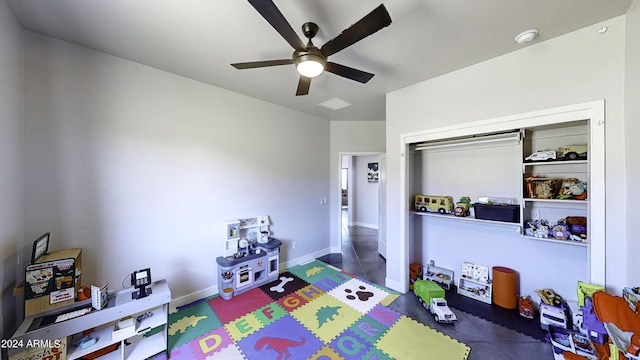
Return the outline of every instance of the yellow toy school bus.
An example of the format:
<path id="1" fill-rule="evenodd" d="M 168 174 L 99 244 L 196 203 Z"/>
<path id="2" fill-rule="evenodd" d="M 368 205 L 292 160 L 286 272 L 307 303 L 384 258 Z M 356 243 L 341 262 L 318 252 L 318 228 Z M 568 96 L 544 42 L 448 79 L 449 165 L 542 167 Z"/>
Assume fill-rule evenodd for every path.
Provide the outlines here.
<path id="1" fill-rule="evenodd" d="M 449 214 L 453 212 L 454 208 L 454 202 L 452 196 L 442 196 L 420 195 L 415 195 L 415 210 L 421 212 L 437 212 L 443 214 L 447 213 Z"/>

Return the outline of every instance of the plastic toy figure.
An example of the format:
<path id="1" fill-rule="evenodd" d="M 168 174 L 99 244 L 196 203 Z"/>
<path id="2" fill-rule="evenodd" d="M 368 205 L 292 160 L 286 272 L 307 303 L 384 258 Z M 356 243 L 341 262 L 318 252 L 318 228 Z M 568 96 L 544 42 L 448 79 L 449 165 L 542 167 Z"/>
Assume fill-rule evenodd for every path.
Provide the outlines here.
<path id="1" fill-rule="evenodd" d="M 410 264 L 410 278 L 409 289 L 413 291 L 414 283 L 417 280 L 422 279 L 423 275 L 423 268 L 421 264 L 419 264 L 413 263 L 415 264 Z"/>
<path id="2" fill-rule="evenodd" d="M 574 198 L 578 200 L 583 200 L 587 198 L 587 190 L 586 186 L 583 182 L 579 182 L 569 187 L 569 191 Z"/>
<path id="3" fill-rule="evenodd" d="M 556 239 L 565 240 L 569 238 L 571 234 L 568 226 L 565 219 L 560 219 L 556 225 L 549 231 L 549 234 Z"/>
<path id="4" fill-rule="evenodd" d="M 464 197 L 461 197 L 460 201 L 456 203 L 456 207 L 454 209 L 454 215 L 456 216 L 460 216 L 462 217 L 471 215 L 469 210 L 472 206 L 471 202 L 470 197 L 466 196 L 462 196 Z"/>
<path id="5" fill-rule="evenodd" d="M 535 230 L 533 235 L 534 237 L 543 238 L 548 238 L 549 234 L 549 227 L 547 221 L 543 219 L 538 222 Z"/>
<path id="6" fill-rule="evenodd" d="M 534 317 L 534 309 L 532 300 L 530 296 L 526 295 L 527 296 L 520 296 L 518 299 L 518 307 L 520 315 L 526 318 L 533 319 Z"/>

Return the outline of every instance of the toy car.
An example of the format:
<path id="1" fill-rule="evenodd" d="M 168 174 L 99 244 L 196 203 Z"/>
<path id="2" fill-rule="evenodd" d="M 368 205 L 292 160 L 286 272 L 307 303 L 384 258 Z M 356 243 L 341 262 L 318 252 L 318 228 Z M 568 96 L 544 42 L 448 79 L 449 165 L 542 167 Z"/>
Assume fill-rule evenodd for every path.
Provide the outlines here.
<path id="1" fill-rule="evenodd" d="M 539 161 L 556 160 L 557 156 L 556 151 L 550 150 L 540 150 L 533 153 L 525 158 L 525 161 Z"/>
<path id="2" fill-rule="evenodd" d="M 449 309 L 447 302 L 444 298 L 432 298 L 430 303 L 429 310 L 433 314 L 436 321 L 442 323 L 451 323 L 457 320 L 457 318 L 453 312 Z"/>
<path id="3" fill-rule="evenodd" d="M 548 330 L 550 325 L 560 328 L 567 329 L 567 319 L 566 310 L 563 305 L 557 306 L 550 305 L 543 302 L 540 303 L 540 317 L 541 329 Z"/>
<path id="4" fill-rule="evenodd" d="M 471 202 L 470 198 L 466 196 L 465 196 L 461 198 L 459 202 L 457 202 L 453 212 L 455 216 L 459 216 L 462 217 L 471 215 L 469 210 L 472 205 Z"/>
<path id="5" fill-rule="evenodd" d="M 558 149 L 559 157 L 561 159 L 566 160 L 587 159 L 588 145 L 566 145 L 568 146 L 563 146 Z"/>

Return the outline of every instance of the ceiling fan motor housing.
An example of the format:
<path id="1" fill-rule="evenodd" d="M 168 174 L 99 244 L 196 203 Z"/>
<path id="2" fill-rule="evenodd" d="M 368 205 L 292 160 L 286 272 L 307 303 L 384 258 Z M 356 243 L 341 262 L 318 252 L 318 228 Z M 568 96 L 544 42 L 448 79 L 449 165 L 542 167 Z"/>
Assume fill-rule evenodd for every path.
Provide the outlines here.
<path id="1" fill-rule="evenodd" d="M 307 22 L 302 25 L 302 30 L 304 35 L 311 41 L 311 40 L 317 33 L 319 29 L 318 25 L 312 22 Z"/>
<path id="2" fill-rule="evenodd" d="M 326 58 L 319 49 L 314 46 L 306 48 L 306 51 L 294 51 L 292 56 L 294 60 L 296 65 L 302 62 L 307 61 L 315 61 L 320 63 L 324 66 L 326 66 Z"/>

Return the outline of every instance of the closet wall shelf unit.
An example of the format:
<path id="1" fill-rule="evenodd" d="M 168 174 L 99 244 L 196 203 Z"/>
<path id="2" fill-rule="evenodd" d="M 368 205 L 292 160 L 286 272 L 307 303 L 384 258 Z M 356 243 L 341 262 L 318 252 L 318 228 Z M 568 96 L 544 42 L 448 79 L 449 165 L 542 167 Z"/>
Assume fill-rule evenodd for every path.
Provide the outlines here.
<path id="1" fill-rule="evenodd" d="M 480 225 L 516 228 L 520 241 L 533 240 L 578 248 L 586 248 L 584 263 L 590 282 L 605 285 L 605 234 L 604 230 L 605 208 L 604 194 L 605 170 L 605 119 L 604 100 L 596 101 L 431 129 L 401 135 L 400 188 L 402 205 L 405 210 L 400 216 L 401 227 L 400 235 L 405 241 L 400 250 L 411 256 L 411 242 L 439 242 L 447 237 L 445 228 L 456 230 L 456 221 L 466 223 L 469 227 Z M 481 196 L 498 196 L 510 199 L 520 207 L 519 222 L 512 223 L 461 217 L 445 214 L 418 212 L 414 207 L 413 201 L 416 195 L 451 196 L 455 201 L 462 196 L 470 196 L 473 203 Z M 554 195 L 544 198 L 533 198 L 526 187 L 533 177 L 563 180 L 576 179 L 587 187 L 587 200 L 559 199 Z M 526 231 L 532 219 L 547 220 L 551 227 L 567 217 L 586 219 L 586 242 L 532 236 Z M 533 152 L 553 150 L 558 152 L 561 147 L 587 144 L 588 150 L 586 159 L 542 161 L 524 161 Z M 472 241 L 457 251 L 477 255 L 484 250 L 481 241 Z M 522 254 L 523 267 L 534 267 L 541 259 Z M 446 245 L 441 243 L 435 248 L 441 254 Z M 419 249 L 432 248 L 423 244 Z M 574 257 L 581 252 L 572 252 Z"/>

